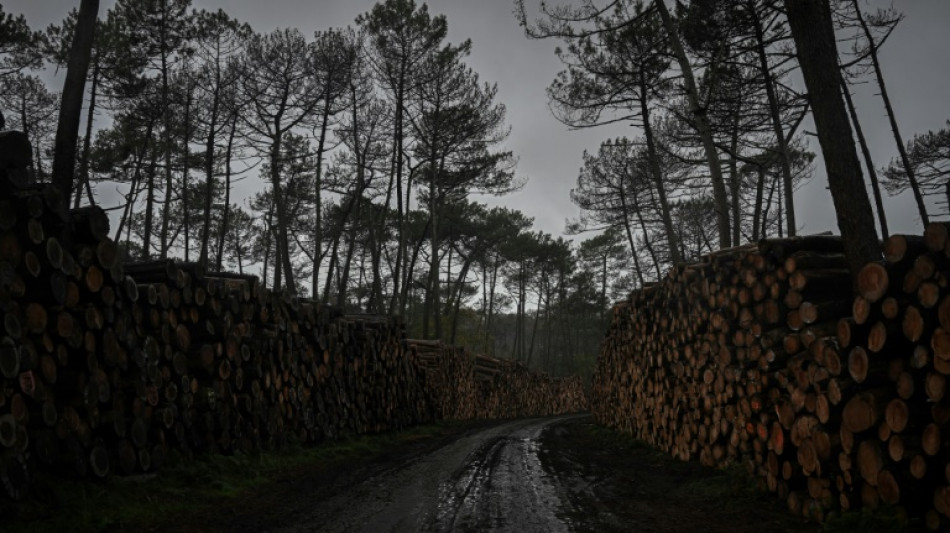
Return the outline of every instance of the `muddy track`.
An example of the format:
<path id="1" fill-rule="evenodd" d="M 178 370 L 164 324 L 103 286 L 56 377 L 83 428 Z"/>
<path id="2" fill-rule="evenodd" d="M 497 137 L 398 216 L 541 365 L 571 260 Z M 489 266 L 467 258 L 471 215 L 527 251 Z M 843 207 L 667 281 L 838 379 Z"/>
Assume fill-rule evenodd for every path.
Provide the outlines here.
<path id="1" fill-rule="evenodd" d="M 461 438 L 429 454 L 417 457 L 404 464 L 373 476 L 326 500 L 317 503 L 296 523 L 277 531 L 298 532 L 318 530 L 332 532 L 357 531 L 471 531 L 502 530 L 537 531 L 569 531 L 558 515 L 563 506 L 558 484 L 543 468 L 539 457 L 540 437 L 545 427 L 579 417 L 578 416 L 508 421 Z"/>

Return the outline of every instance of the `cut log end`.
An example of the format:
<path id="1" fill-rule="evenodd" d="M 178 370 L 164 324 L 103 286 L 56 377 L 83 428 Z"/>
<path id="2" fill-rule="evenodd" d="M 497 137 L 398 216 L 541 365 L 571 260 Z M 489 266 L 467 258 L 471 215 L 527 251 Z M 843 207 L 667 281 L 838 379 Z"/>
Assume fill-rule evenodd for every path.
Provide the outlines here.
<path id="1" fill-rule="evenodd" d="M 871 302 L 875 302 L 882 298 L 888 289 L 889 283 L 889 278 L 888 273 L 884 266 L 878 262 L 872 262 L 864 265 L 858 273 L 857 286 L 859 295 Z"/>

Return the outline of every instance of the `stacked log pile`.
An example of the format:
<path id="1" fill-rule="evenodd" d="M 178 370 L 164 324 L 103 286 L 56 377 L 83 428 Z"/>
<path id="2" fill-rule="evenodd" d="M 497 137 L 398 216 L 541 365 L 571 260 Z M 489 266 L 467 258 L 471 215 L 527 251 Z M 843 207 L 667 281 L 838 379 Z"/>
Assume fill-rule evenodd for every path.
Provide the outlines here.
<path id="1" fill-rule="evenodd" d="M 534 416 L 543 416 L 583 411 L 588 408 L 587 397 L 583 382 L 579 377 L 558 378 L 530 371 L 524 364 L 479 354 L 473 355 L 463 347 L 444 344 L 440 341 L 408 340 L 409 346 L 426 372 L 427 395 L 433 398 L 437 417 L 445 419 L 501 419 Z"/>
<path id="2" fill-rule="evenodd" d="M 387 431 L 433 420 L 431 401 L 425 394 L 421 372 L 405 345 L 402 325 L 386 317 L 341 316 L 332 310 L 263 290 L 254 277 L 205 272 L 196 265 L 161 261 L 124 265 L 115 244 L 104 235 L 109 223 L 100 209 L 73 213 L 72 244 L 66 247 L 54 235 L 61 234 L 63 221 L 52 202 L 55 197 L 48 188 L 36 188 L 0 205 L 0 303 L 3 313 L 3 330 L 0 336 L 0 444 L 4 460 L 0 475 L 9 495 L 17 498 L 28 480 L 26 466 L 30 459 L 39 465 L 84 476 L 156 470 L 171 450 L 184 455 L 278 449 L 289 442 L 308 443 L 347 434 Z"/>
<path id="3" fill-rule="evenodd" d="M 860 273 L 855 297 L 839 238 L 819 236 L 765 241 L 708 255 L 699 263 L 675 267 L 662 282 L 638 291 L 614 307 L 614 315 L 598 361 L 591 404 L 597 421 L 630 433 L 679 458 L 719 466 L 741 461 L 767 488 L 786 500 L 790 510 L 820 521 L 832 511 L 893 505 L 901 508 L 915 526 L 944 530 L 950 523 L 950 401 L 946 384 L 950 369 L 950 230 L 946 224 L 931 224 L 923 237 L 894 235 L 885 243 L 883 261 L 866 265 Z"/>
<path id="4" fill-rule="evenodd" d="M 464 420 L 474 418 L 476 399 L 476 393 L 473 380 L 473 363 L 465 349 L 461 347 L 448 345 L 439 340 L 427 340 L 411 339 L 406 342 L 425 373 L 425 381 L 428 395 L 432 398 L 436 418 L 448 420 Z"/>
<path id="5" fill-rule="evenodd" d="M 127 264 L 108 235 L 109 221 L 102 209 L 91 207 L 67 213 L 55 188 L 12 183 L 0 177 L 0 316 L 0 490 L 15 500 L 25 495 L 35 468 L 80 477 L 149 472 L 160 468 L 167 457 L 280 449 L 289 443 L 314 443 L 347 435 L 394 430 L 447 417 L 472 418 L 476 406 L 470 360 L 466 380 L 445 380 L 433 390 L 426 377 L 457 375 L 456 358 L 446 357 L 423 364 L 424 355 L 407 346 L 404 325 L 391 317 L 344 315 L 330 308 L 266 291 L 253 276 L 206 272 L 196 264 L 161 261 Z"/>

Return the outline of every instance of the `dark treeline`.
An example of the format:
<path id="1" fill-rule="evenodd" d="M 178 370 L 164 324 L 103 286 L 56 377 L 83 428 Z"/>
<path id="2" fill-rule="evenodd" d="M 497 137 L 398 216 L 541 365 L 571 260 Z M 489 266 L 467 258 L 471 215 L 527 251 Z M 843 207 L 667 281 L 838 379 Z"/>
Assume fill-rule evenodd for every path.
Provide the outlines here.
<path id="1" fill-rule="evenodd" d="M 793 192 L 813 176 L 813 158 L 801 124 L 814 107 L 796 82 L 799 60 L 783 2 L 776 0 L 694 0 L 675 4 L 622 0 L 541 6 L 537 20 L 520 0 L 515 9 L 531 38 L 558 38 L 564 68 L 547 89 L 555 116 L 572 129 L 619 123 L 635 126 L 636 135 L 608 140 L 585 156 L 571 196 L 582 212 L 567 232 L 586 236 L 575 243 L 534 230 L 524 213 L 478 203 L 476 194 L 504 195 L 524 185 L 505 142 L 509 129 L 495 86 L 482 80 L 466 62 L 474 43 L 447 41 L 447 19 L 410 0 L 385 0 L 356 18 L 352 27 L 306 33 L 292 28 L 262 34 L 226 13 L 198 9 L 188 0 L 120 0 L 98 17 L 92 46 L 70 201 L 73 206 L 100 204 L 112 214 L 114 237 L 132 260 L 175 258 L 261 276 L 268 287 L 351 310 L 404 316 L 412 336 L 443 339 L 560 374 L 590 368 L 611 302 L 632 289 L 659 279 L 672 263 L 694 260 L 711 250 L 799 231 Z M 887 235 L 881 192 L 913 191 L 921 220 L 944 214 L 950 191 L 948 130 L 922 133 L 904 141 L 888 97 L 878 52 L 902 17 L 892 10 L 870 12 L 860 0 L 826 1 L 838 35 L 835 84 L 841 87 L 874 197 L 881 236 Z M 23 17 L 0 10 L 0 107 L 8 128 L 24 131 L 33 143 L 33 171 L 38 180 L 51 180 L 60 97 L 37 73 L 68 66 L 78 10 L 46 29 L 30 28 Z M 892 126 L 897 154 L 887 167 L 876 169 L 864 141 L 849 87 L 868 81 L 875 83 Z"/>

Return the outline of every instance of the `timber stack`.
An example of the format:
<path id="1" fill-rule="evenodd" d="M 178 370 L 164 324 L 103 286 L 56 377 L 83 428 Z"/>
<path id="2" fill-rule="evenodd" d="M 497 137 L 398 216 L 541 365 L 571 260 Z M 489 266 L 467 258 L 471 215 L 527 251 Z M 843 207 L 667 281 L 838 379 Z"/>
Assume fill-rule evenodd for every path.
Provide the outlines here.
<path id="1" fill-rule="evenodd" d="M 626 431 L 683 460 L 695 459 L 712 466 L 742 462 L 763 486 L 785 499 L 791 511 L 821 522 L 830 512 L 896 505 L 916 529 L 945 530 L 950 526 L 950 395 L 947 388 L 950 355 L 950 224 L 929 224 L 923 236 L 893 235 L 885 242 L 881 261 L 868 264 L 859 273 L 855 295 L 839 237 L 823 236 L 768 240 L 707 255 L 698 263 L 674 267 L 662 282 L 638 291 L 616 306 L 598 361 L 591 404 L 596 419 L 603 424 Z"/>
<path id="2" fill-rule="evenodd" d="M 389 431 L 441 419 L 463 399 L 467 402 L 456 417 L 474 417 L 473 381 L 443 381 L 435 395 L 427 381 L 434 367 L 441 377 L 457 375 L 453 356 L 425 362 L 426 355 L 406 344 L 404 324 L 391 317 L 343 314 L 331 308 L 266 290 L 254 276 L 207 271 L 197 264 L 165 260 L 126 264 L 122 251 L 110 237 L 106 212 L 94 206 L 68 212 L 53 186 L 29 184 L 19 169 L 0 168 L 0 359 L 0 490 L 15 501 L 26 493 L 35 469 L 73 477 L 99 477 L 157 471 L 167 458 L 210 453 L 242 453 L 324 441 L 349 435 Z"/>
<path id="3" fill-rule="evenodd" d="M 457 420 L 474 419 L 500 419 L 561 414 L 587 410 L 587 396 L 583 382 L 578 376 L 566 377 L 553 377 L 531 371 L 522 363 L 469 352 L 464 347 L 449 345 L 437 340 L 409 340 L 408 345 L 426 374 L 427 396 L 433 399 L 437 418 Z"/>

